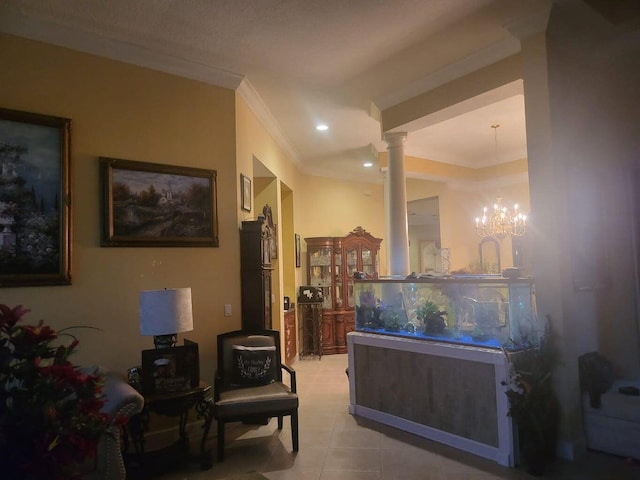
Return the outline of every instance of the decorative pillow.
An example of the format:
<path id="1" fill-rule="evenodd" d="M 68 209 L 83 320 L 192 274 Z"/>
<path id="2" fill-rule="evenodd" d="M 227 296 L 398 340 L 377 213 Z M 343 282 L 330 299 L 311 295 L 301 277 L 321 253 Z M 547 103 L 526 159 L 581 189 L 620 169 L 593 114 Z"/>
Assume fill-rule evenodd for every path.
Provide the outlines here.
<path id="1" fill-rule="evenodd" d="M 234 386 L 248 386 L 265 385 L 275 381 L 275 362 L 276 346 L 264 346 L 252 347 L 240 345 L 233 345 L 233 363 L 231 384 Z"/>

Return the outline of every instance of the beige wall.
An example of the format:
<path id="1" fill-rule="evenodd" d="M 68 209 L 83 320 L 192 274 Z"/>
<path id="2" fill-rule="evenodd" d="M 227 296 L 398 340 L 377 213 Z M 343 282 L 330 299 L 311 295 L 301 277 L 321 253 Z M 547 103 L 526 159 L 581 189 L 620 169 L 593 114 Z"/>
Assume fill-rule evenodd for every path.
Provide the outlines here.
<path id="1" fill-rule="evenodd" d="M 517 182 L 513 185 L 495 186 L 490 182 L 477 181 L 472 183 L 467 183 L 467 189 L 455 188 L 455 181 L 452 187 L 446 181 L 440 182 L 416 179 L 407 179 L 407 201 L 437 196 L 439 200 L 440 216 L 440 235 L 442 248 L 450 248 L 451 271 L 465 269 L 479 261 L 479 245 L 480 239 L 476 233 L 475 226 L 475 220 L 484 205 L 491 207 L 495 201 L 496 196 L 502 195 L 506 207 L 510 205 L 509 200 L 517 201 L 522 212 L 530 212 L 529 185 L 525 182 Z M 505 238 L 500 241 L 501 268 L 508 267 L 513 265 L 511 238 Z"/>
<path id="2" fill-rule="evenodd" d="M 0 36 L 0 85 L 0 105 L 6 108 L 71 118 L 73 122 L 71 143 L 73 238 L 73 282 L 71 286 L 4 288 L 0 291 L 0 302 L 10 305 L 22 304 L 32 310 L 26 320 L 44 319 L 57 328 L 75 325 L 88 325 L 98 328 L 75 331 L 80 342 L 76 362 L 83 364 L 103 364 L 121 371 L 140 362 L 140 350 L 153 347 L 152 338 L 140 337 L 138 327 L 138 294 L 140 290 L 170 287 L 192 287 L 195 330 L 186 337 L 201 343 L 202 376 L 212 380 L 215 366 L 215 335 L 240 325 L 239 246 L 236 214 L 234 207 L 238 183 L 235 164 L 235 95 L 233 91 L 56 47 L 6 36 Z M 99 156 L 217 170 L 219 248 L 100 248 Z M 235 310 L 231 317 L 223 317 L 224 303 L 231 303 Z"/>
<path id="3" fill-rule="evenodd" d="M 140 350 L 152 347 L 152 339 L 138 335 L 138 291 L 148 289 L 191 286 L 193 295 L 194 331 L 186 336 L 201 343 L 202 377 L 212 379 L 215 366 L 215 335 L 240 326 L 239 221 L 256 217 L 265 202 L 273 206 L 277 222 L 287 222 L 279 232 L 281 246 L 274 286 L 276 320 L 281 312 L 280 298 L 286 293 L 294 299 L 296 286 L 305 282 L 305 246 L 302 240 L 302 269 L 282 264 L 295 261 L 283 252 L 293 249 L 292 240 L 283 241 L 284 232 L 306 236 L 345 235 L 360 224 L 377 237 L 385 235 L 381 185 L 372 185 L 303 176 L 268 134 L 247 105 L 232 91 L 52 46 L 3 35 L 0 61 L 13 67 L 0 72 L 0 103 L 3 107 L 71 118 L 73 122 L 72 137 L 73 213 L 74 230 L 73 253 L 73 279 L 72 286 L 3 288 L 0 302 L 10 305 L 22 304 L 33 311 L 26 320 L 44 319 L 58 329 L 71 325 L 89 325 L 99 330 L 78 330 L 80 345 L 76 359 L 81 364 L 99 363 L 121 371 L 140 362 Z M 100 248 L 100 219 L 98 161 L 100 156 L 217 170 L 220 248 Z M 254 208 L 251 213 L 240 210 L 240 173 L 253 177 L 254 158 L 264 164 L 289 189 L 283 194 L 280 182 L 254 179 Z M 232 304 L 232 317 L 223 317 L 225 303 Z M 286 281 L 278 272 L 288 274 Z"/>
<path id="4" fill-rule="evenodd" d="M 306 244 L 304 240 L 307 237 L 336 236 L 345 236 L 358 226 L 362 226 L 365 230 L 375 237 L 384 239 L 385 229 L 385 221 L 383 195 L 383 185 L 379 185 L 332 179 L 321 177 L 302 176 L 296 190 L 296 233 L 301 234 L 302 260 L 302 282 L 306 283 Z M 380 266 L 381 275 L 386 275 L 386 247 L 384 240 L 381 245 Z"/>

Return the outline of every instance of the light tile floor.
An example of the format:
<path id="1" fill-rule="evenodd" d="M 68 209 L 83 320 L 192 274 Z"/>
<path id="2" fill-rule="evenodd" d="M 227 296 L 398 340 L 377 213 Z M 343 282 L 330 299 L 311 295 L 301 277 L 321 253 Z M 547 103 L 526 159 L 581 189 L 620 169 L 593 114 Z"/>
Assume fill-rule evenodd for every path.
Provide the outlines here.
<path id="1" fill-rule="evenodd" d="M 300 398 L 299 417 L 300 448 L 297 454 L 292 453 L 289 418 L 285 418 L 283 431 L 277 431 L 275 418 L 266 426 L 254 427 L 237 424 L 228 425 L 225 462 L 214 464 L 210 471 L 200 471 L 193 467 L 157 477 L 161 480 L 214 480 L 245 472 L 256 471 L 273 480 L 472 480 L 509 479 L 524 480 L 532 477 L 519 468 L 505 468 L 493 462 L 369 420 L 352 416 L 348 412 L 349 402 L 346 355 L 328 355 L 320 359 L 302 359 L 293 364 L 297 374 L 298 393 Z M 558 480 L 640 480 L 640 463 L 628 464 L 622 459 L 604 454 L 588 452 L 579 461 L 569 462 L 558 461 L 543 478 Z M 210 447 L 215 451 L 216 438 L 209 438 Z"/>

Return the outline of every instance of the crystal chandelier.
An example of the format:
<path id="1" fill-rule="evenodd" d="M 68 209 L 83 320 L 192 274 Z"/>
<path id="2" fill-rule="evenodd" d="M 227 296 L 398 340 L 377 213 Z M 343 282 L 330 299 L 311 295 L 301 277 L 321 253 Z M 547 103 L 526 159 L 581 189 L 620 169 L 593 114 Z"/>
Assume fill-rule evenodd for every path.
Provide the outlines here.
<path id="1" fill-rule="evenodd" d="M 483 208 L 482 215 L 475 218 L 476 226 L 476 232 L 481 237 L 492 237 L 503 238 L 509 236 L 523 236 L 526 230 L 526 215 L 519 211 L 518 203 L 514 204 L 512 211 L 502 205 L 502 198 L 497 196 L 491 212 L 486 206 Z M 494 130 L 496 165 L 498 165 L 497 130 L 500 124 L 495 124 L 491 126 Z"/>

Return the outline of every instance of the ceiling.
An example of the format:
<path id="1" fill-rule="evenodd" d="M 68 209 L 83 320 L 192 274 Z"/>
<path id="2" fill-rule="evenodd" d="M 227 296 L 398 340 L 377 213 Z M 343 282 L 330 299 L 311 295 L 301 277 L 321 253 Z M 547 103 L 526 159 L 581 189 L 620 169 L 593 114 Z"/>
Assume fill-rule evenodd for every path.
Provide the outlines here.
<path id="1" fill-rule="evenodd" d="M 527 0 L 324 0 L 320 2 L 297 0 L 108 0 L 0 0 L 0 31 L 92 53 L 243 91 L 262 122 L 305 173 L 363 181 L 383 181 L 374 159 L 374 167 L 366 169 L 361 164 L 386 148 L 381 138 L 381 126 L 376 113 L 487 64 L 518 52 L 520 45 L 504 25 L 530 14 L 531 6 L 547 3 Z M 526 157 L 524 102 L 521 92 L 489 105 L 472 105 L 454 115 L 437 115 L 422 129 L 409 132 L 405 150 L 408 155 L 475 168 L 491 165 L 497 159 L 492 124 L 499 123 L 499 162 Z M 324 133 L 314 130 L 319 121 L 330 126 Z"/>
<path id="2" fill-rule="evenodd" d="M 378 183 L 384 180 L 377 163 L 377 153 L 385 150 L 379 112 L 520 51 L 520 41 L 515 37 L 545 23 L 551 3 L 571 11 L 571 15 L 607 23 L 621 31 L 636 30 L 640 24 L 640 4 L 635 0 L 421 0 L 161 0 L 0 0 L 0 31 L 118 60 L 237 90 L 285 152 L 308 174 Z M 527 157 L 523 90 L 521 82 L 489 100 L 468 101 L 438 112 L 407 127 L 406 155 L 473 168 L 480 168 Z M 409 224 L 437 224 L 438 202 L 436 197 L 409 203 Z M 254 176 L 273 175 L 258 162 L 254 162 Z M 406 171 L 407 177 L 429 178 L 429 174 Z M 326 132 L 315 131 L 317 122 L 330 126 Z M 363 168 L 364 161 L 373 161 L 373 168 Z"/>

